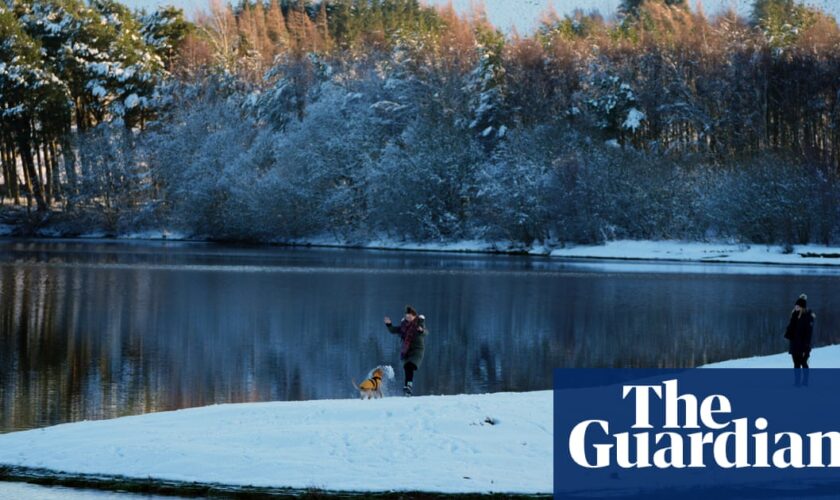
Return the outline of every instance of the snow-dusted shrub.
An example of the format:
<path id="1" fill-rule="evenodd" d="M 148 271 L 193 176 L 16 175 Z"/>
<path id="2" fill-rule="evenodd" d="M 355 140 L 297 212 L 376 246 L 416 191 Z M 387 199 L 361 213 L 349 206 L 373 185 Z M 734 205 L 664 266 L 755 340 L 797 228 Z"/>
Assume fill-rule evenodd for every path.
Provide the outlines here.
<path id="1" fill-rule="evenodd" d="M 70 210 L 84 219 L 89 220 L 83 213 L 96 216 L 98 229 L 113 234 L 136 227 L 154 211 L 155 200 L 154 187 L 148 164 L 143 158 L 134 133 L 117 122 L 102 124 L 79 136 L 77 143 L 80 161 L 79 171 L 73 190 L 67 193 Z M 91 229 L 78 228 L 83 231 Z"/>
<path id="2" fill-rule="evenodd" d="M 397 141 L 390 143 L 375 166 L 372 176 L 376 183 L 375 191 L 371 193 L 377 227 L 393 236 L 409 238 L 416 241 L 465 239 L 471 237 L 470 227 L 475 210 L 475 202 L 478 191 L 478 177 L 482 155 L 482 148 L 472 133 L 467 129 L 453 125 L 444 119 L 436 123 L 424 117 L 410 124 Z"/>
<path id="3" fill-rule="evenodd" d="M 349 91 L 340 85 L 325 83 L 321 91 L 318 101 L 310 104 L 303 120 L 289 124 L 283 133 L 277 135 L 274 147 L 274 168 L 283 173 L 283 177 L 294 183 L 300 181 L 297 186 L 307 195 L 302 204 L 309 207 L 312 233 L 331 233 L 341 239 L 351 239 L 366 234 L 369 211 L 367 195 L 369 172 L 375 162 L 384 139 L 372 107 L 376 97 Z"/>
<path id="4" fill-rule="evenodd" d="M 723 234 L 748 242 L 763 243 L 785 243 L 802 244 L 816 239 L 827 241 L 836 230 L 831 228 L 831 211 L 836 209 L 837 191 L 827 184 L 825 177 L 812 167 L 776 156 L 763 156 L 752 161 L 716 171 L 713 184 L 713 194 L 710 198 L 708 209 Z"/>
<path id="5" fill-rule="evenodd" d="M 198 235 L 216 238 L 245 237 L 237 213 L 247 201 L 241 198 L 251 184 L 248 156 L 258 131 L 255 121 L 243 112 L 240 99 L 210 92 L 196 97 L 196 101 L 176 109 L 170 119 L 157 125 L 147 144 L 152 151 L 154 173 L 161 186 L 166 202 L 170 207 L 173 225 Z"/>
<path id="6" fill-rule="evenodd" d="M 476 222 L 482 237 L 492 240 L 504 240 L 530 244 L 535 241 L 545 241 L 552 236 L 554 223 L 553 219 L 556 214 L 552 213 L 552 204 L 559 182 L 557 169 L 552 164 L 556 148 L 550 128 L 541 126 L 539 130 L 518 130 L 508 136 L 507 141 L 501 143 L 492 157 L 483 162 L 477 175 L 476 212 Z"/>

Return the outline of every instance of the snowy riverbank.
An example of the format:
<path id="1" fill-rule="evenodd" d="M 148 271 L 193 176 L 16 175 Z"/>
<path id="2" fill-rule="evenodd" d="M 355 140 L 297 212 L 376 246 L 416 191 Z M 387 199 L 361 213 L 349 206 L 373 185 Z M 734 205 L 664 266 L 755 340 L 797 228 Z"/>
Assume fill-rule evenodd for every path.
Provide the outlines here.
<path id="1" fill-rule="evenodd" d="M 704 368 L 792 368 L 791 355 L 785 352 L 773 355 L 736 359 L 705 365 Z M 813 349 L 809 361 L 810 368 L 840 368 L 840 345 L 832 345 Z"/>
<path id="2" fill-rule="evenodd" d="M 608 242 L 603 245 L 581 246 L 552 250 L 550 254 L 555 257 L 608 259 L 625 259 L 714 262 L 796 265 L 840 265 L 840 247 L 817 245 L 795 245 L 787 253 L 783 247 L 775 245 L 750 245 L 668 241 L 627 241 Z"/>
<path id="3" fill-rule="evenodd" d="M 634 260 L 647 261 L 729 263 L 748 264 L 840 266 L 840 246 L 810 245 L 796 245 L 787 249 L 779 245 L 756 245 L 725 243 L 687 242 L 671 240 L 658 241 L 642 240 L 626 240 L 612 241 L 597 245 L 570 245 L 563 247 L 551 244 L 526 246 L 512 242 L 491 242 L 480 240 L 467 240 L 448 242 L 429 242 L 423 243 L 394 240 L 376 240 L 365 242 L 347 242 L 338 240 L 333 237 L 317 237 L 297 240 L 279 240 L 265 243 L 270 245 L 414 251 L 454 253 L 486 253 L 523 254 L 570 259 Z M 96 232 L 65 239 L 78 240 L 188 241 L 193 242 L 208 241 L 201 238 L 192 237 L 178 231 L 156 230 L 123 234 L 115 238 Z M 66 238 L 58 231 L 42 230 L 37 233 L 39 238 Z M 0 225 L 0 236 L 14 237 L 15 233 L 10 226 Z"/>
<path id="4" fill-rule="evenodd" d="M 263 487 L 313 488 L 337 491 L 388 491 L 546 493 L 552 492 L 552 391 L 396 398 L 369 401 L 331 400 L 227 404 L 95 421 L 86 421 L 0 435 L 0 464 L 68 472 Z"/>
<path id="5" fill-rule="evenodd" d="M 473 240 L 444 243 L 419 243 L 379 240 L 357 245 L 348 245 L 326 238 L 290 242 L 294 244 L 331 247 L 348 247 L 371 249 L 444 252 L 511 253 L 578 259 L 641 260 L 650 261 L 771 264 L 780 265 L 840 265 L 840 246 L 810 245 L 795 245 L 788 252 L 780 245 L 747 245 L 743 244 L 667 241 L 648 241 L 628 240 L 612 241 L 599 245 L 580 245 L 561 248 L 551 245 L 536 245 L 527 247 L 511 242 L 489 242 Z"/>

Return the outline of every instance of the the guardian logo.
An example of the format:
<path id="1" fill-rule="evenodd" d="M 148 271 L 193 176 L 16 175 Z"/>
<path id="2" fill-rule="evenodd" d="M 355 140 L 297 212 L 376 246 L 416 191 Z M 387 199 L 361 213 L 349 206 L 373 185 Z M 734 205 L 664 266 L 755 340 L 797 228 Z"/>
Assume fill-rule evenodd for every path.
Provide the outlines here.
<path id="1" fill-rule="evenodd" d="M 573 461 L 581 467 L 598 468 L 617 466 L 624 469 L 635 468 L 704 468 L 711 465 L 723 468 L 813 468 L 840 467 L 840 432 L 835 431 L 799 433 L 788 430 L 774 431 L 767 418 L 733 418 L 733 405 L 725 395 L 713 394 L 700 399 L 691 393 L 680 394 L 678 380 L 672 378 L 657 385 L 623 385 L 621 399 L 624 404 L 634 404 L 636 418 L 629 430 L 613 429 L 608 419 L 587 419 L 576 424 L 569 433 L 568 450 Z M 652 412 L 662 412 L 662 424 L 658 430 L 651 422 Z M 714 464 L 707 463 L 710 455 Z M 831 450 L 825 455 L 824 448 Z"/>

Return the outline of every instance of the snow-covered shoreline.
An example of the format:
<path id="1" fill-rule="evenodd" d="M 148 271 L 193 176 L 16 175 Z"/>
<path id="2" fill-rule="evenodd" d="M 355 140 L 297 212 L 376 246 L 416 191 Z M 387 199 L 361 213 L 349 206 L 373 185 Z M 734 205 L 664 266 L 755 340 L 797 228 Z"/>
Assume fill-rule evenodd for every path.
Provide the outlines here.
<path id="1" fill-rule="evenodd" d="M 704 365 L 703 368 L 792 368 L 791 356 L 787 352 L 769 355 L 735 359 Z M 840 345 L 832 345 L 813 349 L 809 361 L 810 368 L 840 368 Z"/>
<path id="2" fill-rule="evenodd" d="M 491 242 L 480 240 L 422 243 L 391 240 L 376 240 L 354 243 L 343 242 L 329 236 L 295 240 L 278 240 L 264 243 L 268 245 L 296 247 L 333 248 L 454 253 L 476 253 L 529 255 L 564 259 L 652 261 L 698 263 L 721 263 L 806 266 L 840 266 L 840 246 L 813 245 L 795 245 L 787 250 L 781 245 L 693 242 L 670 240 L 619 240 L 597 245 L 572 245 L 565 247 L 539 244 L 527 247 L 511 242 Z M 88 241 L 165 241 L 207 243 L 224 243 L 188 236 L 181 232 L 164 230 L 123 234 L 116 237 L 108 237 L 100 233 L 91 233 L 71 238 L 48 232 L 40 234 L 36 239 L 79 240 Z M 0 231 L 0 237 L 13 238 L 11 231 Z"/>
<path id="3" fill-rule="evenodd" d="M 835 247 L 820 245 L 795 245 L 787 253 L 781 245 L 755 245 L 669 241 L 643 241 L 625 240 L 609 242 L 603 245 L 581 246 L 551 250 L 551 256 L 558 257 L 606 259 L 660 260 L 671 261 L 764 264 L 785 265 L 840 265 L 840 247 Z"/>
<path id="4" fill-rule="evenodd" d="M 226 404 L 94 421 L 84 421 L 0 435 L 0 464 L 83 474 L 118 475 L 137 478 L 263 487 L 313 488 L 330 491 L 415 491 L 451 493 L 499 492 L 529 494 L 552 493 L 553 406 L 551 390 L 535 392 L 401 398 L 362 401 L 354 399 Z"/>

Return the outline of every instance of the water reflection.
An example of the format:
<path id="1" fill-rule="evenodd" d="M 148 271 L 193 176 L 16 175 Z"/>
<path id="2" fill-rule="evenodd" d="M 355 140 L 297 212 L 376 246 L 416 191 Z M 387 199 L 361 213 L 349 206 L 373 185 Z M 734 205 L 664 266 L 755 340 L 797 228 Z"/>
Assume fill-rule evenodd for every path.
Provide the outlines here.
<path id="1" fill-rule="evenodd" d="M 784 351 L 782 333 L 794 298 L 806 290 L 818 315 L 817 344 L 839 342 L 840 275 L 827 269 L 780 275 L 729 272 L 732 268 L 679 265 L 692 270 L 675 272 L 672 265 L 647 266 L 642 273 L 631 265 L 563 262 L 539 258 L 329 250 L 292 250 L 187 244 L 0 241 L 0 432 L 77 421 L 228 402 L 352 397 L 351 377 L 360 378 L 367 369 L 386 361 L 397 366 L 398 342 L 382 326 L 383 315 L 397 316 L 405 303 L 412 303 L 427 315 L 430 332 L 425 360 L 417 376 L 417 392 L 422 394 L 549 389 L 552 368 L 573 366 L 686 367 L 735 357 Z"/>

